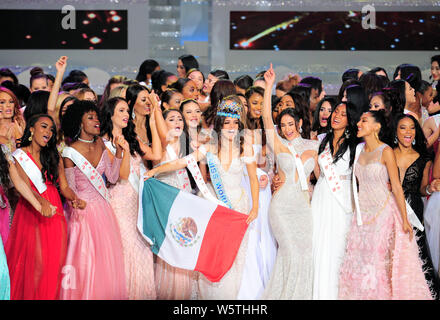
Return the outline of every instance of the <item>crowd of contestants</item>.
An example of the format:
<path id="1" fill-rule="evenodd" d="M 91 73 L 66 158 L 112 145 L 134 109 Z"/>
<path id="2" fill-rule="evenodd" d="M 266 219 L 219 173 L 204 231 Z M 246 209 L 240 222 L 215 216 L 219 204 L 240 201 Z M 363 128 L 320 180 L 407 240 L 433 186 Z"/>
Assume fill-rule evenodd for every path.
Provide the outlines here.
<path id="1" fill-rule="evenodd" d="M 29 87 L 18 83 L 17 77 L 7 67 L 0 70 L 0 299 L 236 299 L 244 270 L 244 253 L 249 239 L 245 236 L 235 262 L 228 274 L 218 283 L 210 283 L 198 272 L 176 268 L 155 256 L 137 228 L 139 192 L 131 178 L 137 176 L 138 182 L 154 177 L 179 189 L 197 194 L 198 188 L 186 167 L 185 156 L 194 155 L 206 183 L 211 182 L 205 152 L 214 154 L 232 208 L 248 215 L 250 224 L 262 213 L 262 190 L 268 190 L 266 222 L 276 242 L 274 260 L 263 292 L 255 299 L 437 299 L 440 293 L 439 266 L 440 244 L 440 152 L 438 147 L 440 118 L 440 56 L 432 56 L 430 81 L 422 79 L 420 68 L 410 64 L 399 64 L 391 78 L 381 66 L 365 72 L 352 68 L 343 73 L 338 96 L 327 96 L 321 78 L 277 75 L 271 66 L 253 78 L 246 74 L 231 80 L 225 70 L 213 70 L 207 75 L 200 72 L 197 60 L 191 54 L 179 57 L 176 73 L 163 70 L 155 60 L 144 61 L 135 80 L 120 76 L 110 78 L 100 98 L 91 88 L 86 74 L 77 69 L 65 74 L 69 59 L 64 56 L 57 61 L 55 77 L 38 68 L 32 68 Z M 247 176 L 250 192 L 247 196 L 237 183 L 243 175 Z M 89 176 L 83 172 L 78 157 L 91 169 Z M 425 228 L 414 228 L 414 214 Z M 104 182 L 99 191 L 90 179 Z"/>

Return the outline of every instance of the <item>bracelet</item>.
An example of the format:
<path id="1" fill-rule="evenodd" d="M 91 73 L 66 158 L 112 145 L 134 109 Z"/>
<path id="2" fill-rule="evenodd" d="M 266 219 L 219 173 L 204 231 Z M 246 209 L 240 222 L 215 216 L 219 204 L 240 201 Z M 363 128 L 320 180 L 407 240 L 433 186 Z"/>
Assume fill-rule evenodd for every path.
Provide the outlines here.
<path id="1" fill-rule="evenodd" d="M 432 196 L 432 192 L 429 192 L 429 186 L 431 185 L 428 184 L 425 189 L 426 194 L 430 196 L 431 194 Z"/>

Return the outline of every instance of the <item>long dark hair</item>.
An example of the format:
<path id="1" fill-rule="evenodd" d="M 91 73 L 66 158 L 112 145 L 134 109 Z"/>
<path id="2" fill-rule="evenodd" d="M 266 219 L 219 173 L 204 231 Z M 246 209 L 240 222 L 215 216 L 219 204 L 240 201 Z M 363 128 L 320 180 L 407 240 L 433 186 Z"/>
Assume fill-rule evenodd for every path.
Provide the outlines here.
<path id="1" fill-rule="evenodd" d="M 224 125 L 224 123 L 227 117 L 223 116 L 216 115 L 214 118 L 214 126 L 213 130 L 217 133 L 217 148 L 218 146 L 217 152 L 219 153 L 221 149 L 221 131 Z M 240 132 L 244 132 L 243 129 L 244 129 L 244 125 L 240 119 L 238 122 L 238 133 L 236 137 L 236 141 L 239 145 L 240 149 L 240 154 L 244 153 L 243 152 L 244 136 L 240 134 Z"/>
<path id="2" fill-rule="evenodd" d="M 188 130 L 186 122 L 182 112 L 180 110 L 176 109 L 168 109 L 170 110 L 166 110 L 163 112 L 163 116 L 164 120 L 166 120 L 171 112 L 176 112 L 180 114 L 182 118 L 184 126 L 182 132 L 182 133 L 179 138 L 180 151 L 180 155 L 178 155 L 179 158 L 185 156 L 189 154 L 189 139 L 187 136 Z"/>
<path id="3" fill-rule="evenodd" d="M 166 86 L 167 81 L 168 77 L 174 76 L 174 74 L 165 70 L 162 69 L 160 70 L 155 71 L 151 74 L 152 88 L 159 97 L 163 93 L 162 86 Z"/>
<path id="4" fill-rule="evenodd" d="M 204 111 L 203 116 L 206 124 L 209 126 L 213 123 L 217 112 L 217 108 L 220 101 L 225 97 L 236 94 L 236 89 L 232 81 L 228 80 L 218 80 L 213 86 L 210 95 L 210 99 L 211 105 Z"/>
<path id="5" fill-rule="evenodd" d="M 384 91 L 389 95 L 390 101 L 392 108 L 392 114 L 396 115 L 397 114 L 403 113 L 406 104 L 405 87 L 405 80 L 399 79 L 397 80 L 393 80 L 387 88 L 384 88 Z"/>
<path id="6" fill-rule="evenodd" d="M 388 141 L 389 134 L 386 131 L 390 129 L 387 126 L 388 122 L 385 110 L 377 110 L 373 111 L 368 111 L 372 116 L 374 118 L 375 122 L 379 123 L 381 126 L 378 136 L 380 141 L 384 142 L 390 145 Z"/>
<path id="7" fill-rule="evenodd" d="M 48 110 L 47 108 L 50 92 L 41 90 L 37 90 L 39 91 L 34 91 L 30 96 L 28 100 L 26 108 L 23 113 L 24 118 L 27 122 L 33 115 L 38 114 L 46 114 Z"/>
<path id="8" fill-rule="evenodd" d="M 128 102 L 130 118 L 132 118 L 133 110 L 134 110 L 134 106 L 138 97 L 138 94 L 142 91 L 146 90 L 145 91 L 149 92 L 149 90 L 144 86 L 137 84 L 133 84 L 128 87 L 126 93 L 126 98 L 127 104 Z M 149 121 L 150 115 L 146 115 L 146 132 L 148 140 L 150 143 L 152 140 L 152 136 L 151 129 L 149 125 Z"/>
<path id="9" fill-rule="evenodd" d="M 311 130 L 316 132 L 317 130 L 318 134 L 322 133 L 326 131 L 326 128 L 322 127 L 321 127 L 319 119 L 320 108 L 321 108 L 324 102 L 328 102 L 331 106 L 331 111 L 333 111 L 334 110 L 336 106 L 336 102 L 334 98 L 330 96 L 326 96 L 318 103 L 314 113 L 313 121 Z M 328 120 L 327 125 L 327 127 L 329 122 Z"/>
<path id="10" fill-rule="evenodd" d="M 302 95 L 298 93 L 293 90 L 292 90 L 285 94 L 288 95 L 292 98 L 293 102 L 294 100 L 295 107 L 294 109 L 298 111 L 299 114 L 301 119 L 303 119 L 302 127 L 302 131 L 301 135 L 303 138 L 310 139 L 311 123 L 309 113 L 309 107 L 308 109 L 309 104 L 310 103 L 306 102 Z"/>
<path id="11" fill-rule="evenodd" d="M 185 69 L 185 74 L 191 69 L 195 68 L 197 69 L 199 68 L 199 64 L 196 58 L 192 55 L 188 54 L 184 54 L 179 57 L 178 60 L 181 60 L 183 65 Z"/>
<path id="12" fill-rule="evenodd" d="M 402 119 L 407 118 L 411 119 L 413 121 L 415 128 L 415 145 L 412 145 L 412 147 L 415 151 L 419 153 L 420 156 L 428 156 L 427 146 L 426 145 L 427 141 L 424 134 L 422 129 L 419 123 L 412 115 L 408 114 L 402 114 L 395 115 L 392 128 L 392 135 L 393 139 L 390 139 L 390 145 L 393 149 L 398 146 L 398 142 L 396 142 L 397 134 L 398 124 Z"/>
<path id="13" fill-rule="evenodd" d="M 18 145 L 16 147 L 21 148 L 31 145 L 31 141 L 29 141 L 31 134 L 30 128 L 33 128 L 38 120 L 42 118 L 49 118 L 52 122 L 52 136 L 45 147 L 41 148 L 40 155 L 40 160 L 42 167 L 41 171 L 43 176 L 44 181 L 48 180 L 55 184 L 58 179 L 58 171 L 60 156 L 58 152 L 56 144 L 57 142 L 57 132 L 56 128 L 55 123 L 52 117 L 47 114 L 38 114 L 30 117 L 26 123 L 26 127 Z"/>
<path id="14" fill-rule="evenodd" d="M 251 118 L 250 115 L 250 104 L 249 100 L 250 98 L 253 94 L 257 94 L 264 98 L 264 89 L 260 87 L 255 86 L 251 86 L 246 90 L 245 97 L 247 101 L 248 105 L 247 120 L 247 128 L 252 130 L 257 129 L 264 129 L 263 121 L 261 116 L 258 118 Z"/>
<path id="15" fill-rule="evenodd" d="M 338 145 L 342 141 L 337 152 L 333 155 L 333 163 L 336 163 L 345 153 L 348 148 L 350 151 L 350 159 L 349 166 L 352 166 L 354 161 L 356 146 L 358 144 L 359 140 L 356 135 L 357 135 L 357 129 L 358 115 L 356 107 L 350 102 L 341 102 L 338 106 L 344 104 L 345 104 L 346 108 L 347 120 L 347 125 L 344 133 L 337 142 Z M 324 150 L 328 142 L 329 144 L 332 155 L 334 151 L 333 142 L 334 136 L 334 132 L 331 126 L 331 119 L 337 107 L 333 109 L 329 119 L 330 119 L 324 139 L 322 140 L 318 150 L 318 154 L 321 154 Z"/>
<path id="16" fill-rule="evenodd" d="M 151 59 L 148 59 L 144 61 L 143 62 L 140 66 L 138 73 L 136 77 L 136 80 L 140 82 L 145 81 L 146 81 L 147 77 L 147 75 L 151 75 L 154 71 L 159 65 L 160 64 L 156 61 Z"/>
<path id="17" fill-rule="evenodd" d="M 345 92 L 346 90 L 346 97 L 348 102 L 352 103 L 357 111 L 358 115 L 358 119 L 360 118 L 361 114 L 369 110 L 369 101 L 366 93 L 364 89 L 361 85 L 351 85 L 347 87 L 346 86 Z"/>
<path id="18" fill-rule="evenodd" d="M 277 127 L 279 131 L 280 136 L 282 136 L 281 123 L 282 118 L 286 115 L 288 115 L 294 119 L 295 123 L 296 130 L 299 132 L 300 131 L 299 122 L 302 118 L 304 124 L 304 118 L 303 120 L 302 113 L 296 108 L 286 108 L 288 109 L 284 109 L 281 113 L 279 113 L 276 119 Z M 304 138 L 302 134 L 300 134 L 303 138 Z"/>
<path id="19" fill-rule="evenodd" d="M 121 101 L 126 102 L 126 100 L 120 97 L 115 97 L 106 101 L 102 107 L 99 116 L 101 129 L 100 132 L 100 136 L 108 135 L 109 141 L 113 141 L 113 137 L 112 133 L 113 127 L 113 123 L 111 119 L 114 114 L 115 109 L 117 104 Z M 130 148 L 130 154 L 134 156 L 136 152 L 141 156 L 145 155 L 144 154 L 140 147 L 138 140 L 136 139 L 135 126 L 132 121 L 131 114 L 129 114 L 129 120 L 126 127 L 122 129 L 123 136 L 128 143 Z"/>

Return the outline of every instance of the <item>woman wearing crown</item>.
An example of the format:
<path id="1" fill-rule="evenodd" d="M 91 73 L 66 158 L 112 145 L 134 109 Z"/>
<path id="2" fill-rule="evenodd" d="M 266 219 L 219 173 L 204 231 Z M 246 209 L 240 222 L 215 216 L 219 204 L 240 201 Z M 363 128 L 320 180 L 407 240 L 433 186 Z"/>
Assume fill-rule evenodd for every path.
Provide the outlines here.
<path id="1" fill-rule="evenodd" d="M 208 144 L 204 144 L 191 154 L 186 157 L 172 161 L 152 169 L 145 176 L 145 180 L 160 173 L 182 169 L 198 161 L 203 160 L 207 162 L 211 176 L 211 183 L 219 201 L 234 210 L 248 215 L 247 223 L 252 222 L 258 215 L 258 201 L 259 185 L 256 170 L 256 165 L 252 145 L 244 142 L 244 137 L 239 133 L 245 128 L 241 121 L 242 107 L 240 99 L 236 96 L 228 96 L 223 99 L 219 105 L 214 121 L 213 136 Z M 199 299 L 213 299 L 217 300 L 228 299 L 236 299 L 240 286 L 246 256 L 247 242 L 247 232 L 246 232 L 235 260 L 231 268 L 219 282 L 213 283 L 209 281 L 200 273 L 198 283 Z M 252 199 L 248 198 L 244 189 L 240 184 L 245 166 L 248 172 L 251 186 Z M 196 183 L 201 183 L 195 176 Z M 210 193 L 207 198 L 213 197 Z M 220 174 L 212 174 L 216 171 Z"/>

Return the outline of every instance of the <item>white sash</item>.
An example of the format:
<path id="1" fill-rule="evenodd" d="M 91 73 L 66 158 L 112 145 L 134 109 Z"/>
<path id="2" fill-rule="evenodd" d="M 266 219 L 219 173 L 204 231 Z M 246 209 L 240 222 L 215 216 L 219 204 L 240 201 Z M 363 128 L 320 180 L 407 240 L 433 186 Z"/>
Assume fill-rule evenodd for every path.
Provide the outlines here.
<path id="1" fill-rule="evenodd" d="M 293 155 L 295 163 L 299 178 L 302 190 L 307 192 L 308 188 L 308 185 L 305 173 L 303 164 L 299 156 L 296 152 L 294 148 L 289 141 L 286 145 L 288 148 L 291 154 Z"/>
<path id="2" fill-rule="evenodd" d="M 212 194 L 208 189 L 200 171 L 200 170 L 194 157 L 192 154 L 189 155 L 185 157 L 187 163 L 187 167 L 194 179 L 198 187 L 204 198 L 213 202 L 219 205 L 225 206 L 225 204 L 212 195 Z"/>
<path id="3" fill-rule="evenodd" d="M 41 171 L 38 167 L 26 153 L 21 149 L 17 149 L 11 154 L 17 161 L 23 169 L 38 191 L 41 194 L 47 190 L 47 187 L 43 179 Z"/>
<path id="4" fill-rule="evenodd" d="M 179 181 L 179 183 L 183 190 L 186 190 L 190 188 L 190 182 L 188 177 L 184 174 L 186 170 L 185 171 L 185 168 L 177 170 L 177 177 Z M 178 159 L 177 155 L 173 148 L 169 143 L 166 148 L 168 155 L 171 161 Z"/>
<path id="5" fill-rule="evenodd" d="M 353 212 L 350 199 L 344 199 L 344 193 L 341 188 L 341 180 L 338 174 L 336 174 L 335 164 L 333 162 L 333 158 L 331 154 L 330 145 L 331 144 L 327 143 L 326 147 L 317 160 L 320 164 L 320 168 L 324 175 L 332 193 L 335 197 L 346 213 Z M 350 205 L 346 202 L 350 200 Z"/>
<path id="6" fill-rule="evenodd" d="M 355 169 L 359 156 L 364 147 L 365 143 L 363 142 L 358 144 L 356 148 L 356 152 L 354 162 L 352 168 L 352 181 L 353 195 L 355 203 L 356 213 L 357 222 L 358 226 L 362 226 L 362 219 L 360 209 L 358 194 L 357 186 L 356 182 Z"/>
<path id="7" fill-rule="evenodd" d="M 139 177 L 135 171 L 133 167 L 130 162 L 130 173 L 128 177 L 128 180 L 131 185 L 132 185 L 133 189 L 137 192 L 139 191 Z M 111 141 L 105 140 L 104 141 L 105 145 L 114 156 L 116 153 L 116 149 L 113 145 Z"/>
<path id="8" fill-rule="evenodd" d="M 90 163 L 85 157 L 72 147 L 66 147 L 63 151 L 62 156 L 71 159 L 75 164 L 80 171 L 87 177 L 90 182 L 106 201 L 109 201 L 109 192 L 101 175 Z"/>

